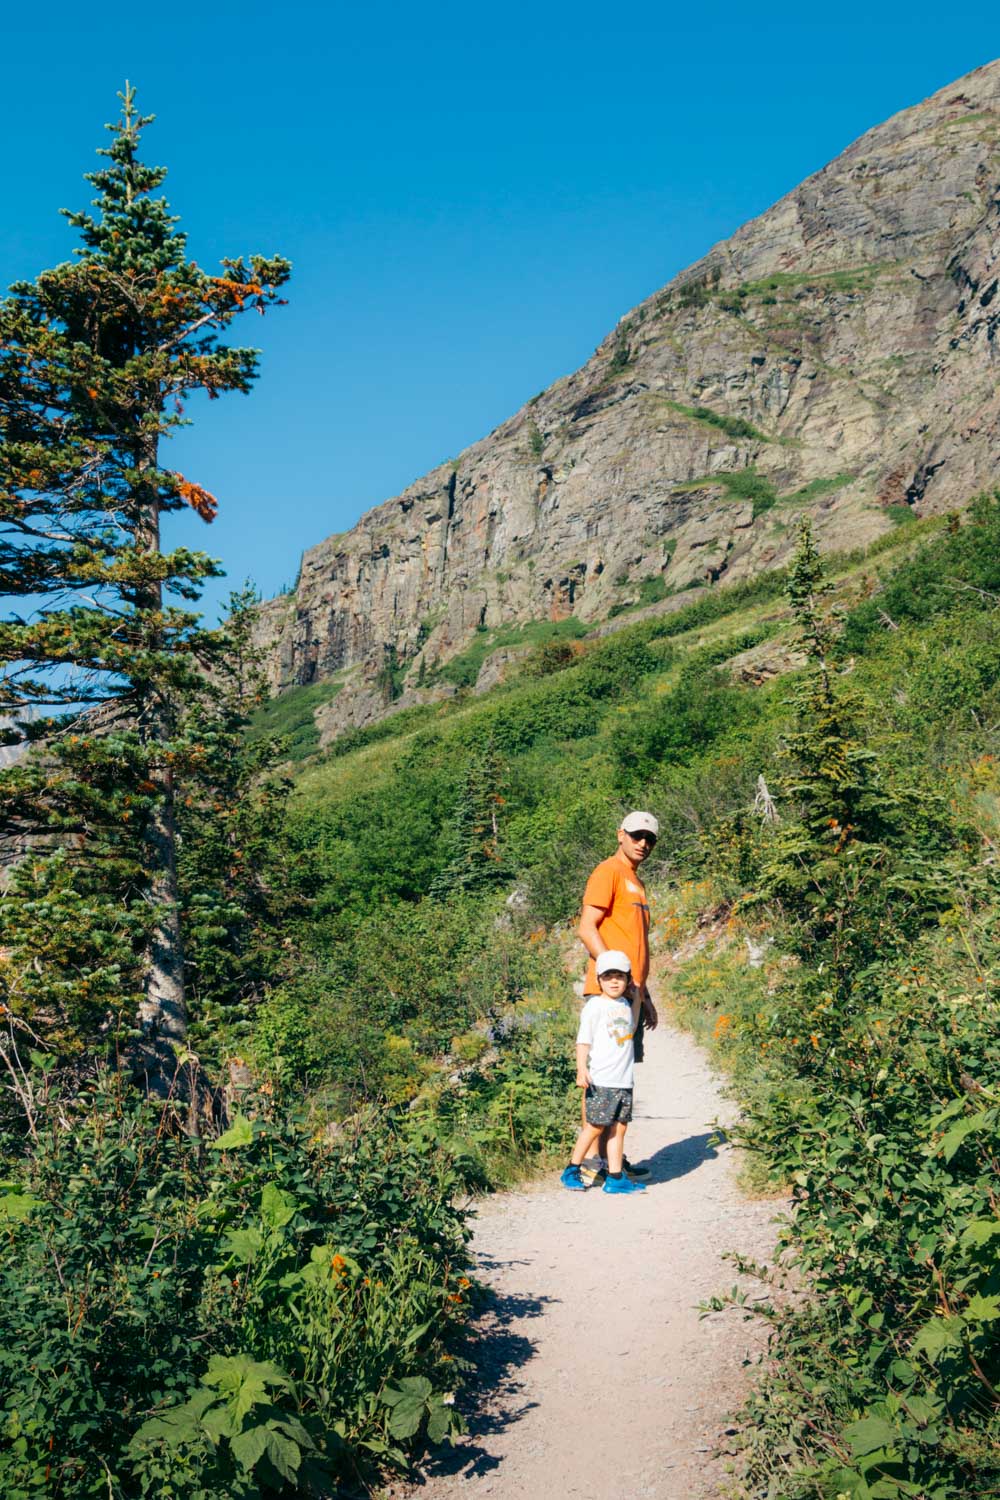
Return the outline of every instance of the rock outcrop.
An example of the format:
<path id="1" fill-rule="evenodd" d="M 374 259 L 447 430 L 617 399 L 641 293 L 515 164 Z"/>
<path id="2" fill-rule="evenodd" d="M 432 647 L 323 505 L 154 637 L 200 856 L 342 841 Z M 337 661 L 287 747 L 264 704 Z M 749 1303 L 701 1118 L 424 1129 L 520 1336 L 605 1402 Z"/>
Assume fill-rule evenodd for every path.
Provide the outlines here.
<path id="1" fill-rule="evenodd" d="M 620 321 L 584 366 L 535 398 L 488 436 L 363 517 L 353 529 L 307 550 L 295 592 L 260 606 L 259 624 L 275 691 L 339 675 L 345 680 L 320 722 L 325 737 L 427 694 L 436 667 L 466 647 L 477 631 L 573 614 L 595 624 L 639 591 L 672 595 L 696 585 L 720 586 L 778 563 L 789 550 L 795 513 L 810 511 L 822 546 L 838 550 L 868 542 L 909 512 L 923 515 L 957 507 L 1000 475 L 1000 64 L 996 61 L 887 121 Z"/>

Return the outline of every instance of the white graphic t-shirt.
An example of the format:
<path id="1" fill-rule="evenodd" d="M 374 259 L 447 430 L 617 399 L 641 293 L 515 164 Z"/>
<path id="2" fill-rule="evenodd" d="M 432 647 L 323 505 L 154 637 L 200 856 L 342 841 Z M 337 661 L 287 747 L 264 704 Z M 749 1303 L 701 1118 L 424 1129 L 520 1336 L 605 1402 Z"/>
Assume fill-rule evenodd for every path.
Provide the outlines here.
<path id="1" fill-rule="evenodd" d="M 625 999 L 613 999 L 601 994 L 587 998 L 581 1014 L 577 1043 L 587 1043 L 590 1048 L 588 1067 L 592 1081 L 597 1087 L 632 1088 L 634 1080 L 634 1024 L 631 1003 Z"/>

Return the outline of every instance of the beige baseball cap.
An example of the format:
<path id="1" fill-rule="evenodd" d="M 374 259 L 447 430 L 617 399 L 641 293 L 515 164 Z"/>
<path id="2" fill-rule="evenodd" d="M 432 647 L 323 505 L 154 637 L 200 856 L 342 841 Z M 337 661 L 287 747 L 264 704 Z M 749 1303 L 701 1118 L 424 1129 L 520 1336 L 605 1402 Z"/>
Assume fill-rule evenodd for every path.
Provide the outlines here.
<path id="1" fill-rule="evenodd" d="M 596 960 L 596 972 L 599 976 L 611 970 L 631 974 L 631 964 L 629 958 L 622 950 L 608 950 L 601 953 Z"/>
<path id="2" fill-rule="evenodd" d="M 659 837 L 659 825 L 657 819 L 650 813 L 646 811 L 632 811 L 624 818 L 620 827 L 627 833 L 649 832 L 655 837 Z"/>

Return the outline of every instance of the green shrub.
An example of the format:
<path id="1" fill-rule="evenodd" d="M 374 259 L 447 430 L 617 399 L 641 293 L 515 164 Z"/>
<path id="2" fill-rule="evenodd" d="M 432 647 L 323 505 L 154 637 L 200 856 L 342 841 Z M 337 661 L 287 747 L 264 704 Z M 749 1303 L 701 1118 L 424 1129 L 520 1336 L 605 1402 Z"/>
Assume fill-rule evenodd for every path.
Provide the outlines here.
<path id="1" fill-rule="evenodd" d="M 946 724 L 996 682 L 996 641 L 987 629 L 967 662 L 939 660 L 940 643 L 968 633 L 961 610 L 943 614 L 965 569 L 982 579 L 996 563 L 980 546 L 992 512 L 980 506 L 967 535 L 943 538 L 903 564 L 881 598 L 902 585 L 910 620 L 842 682 L 829 669 L 832 642 L 815 552 L 801 551 L 791 575 L 792 600 L 811 664 L 798 681 L 782 754 L 769 777 L 780 821 L 745 820 L 735 837 L 745 856 L 743 906 L 776 943 L 776 961 L 737 982 L 732 952 L 713 996 L 713 1040 L 732 1070 L 747 1113 L 738 1136 L 794 1194 L 781 1243 L 810 1294 L 763 1310 L 772 1330 L 770 1370 L 745 1411 L 750 1490 L 785 1497 L 958 1497 L 989 1492 L 1000 1478 L 1000 1428 L 995 1397 L 1000 1368 L 996 1130 L 1000 1115 L 994 1011 L 1000 968 L 994 913 L 999 892 L 993 859 L 980 853 L 996 834 L 1000 786 L 992 754 L 937 782 L 927 775 L 920 741 L 931 719 Z M 698 1006 L 710 968 L 683 982 L 685 1012 Z M 725 819 L 712 845 L 718 859 L 731 860 Z M 888 689 L 904 680 L 920 703 L 912 709 Z"/>
<path id="2" fill-rule="evenodd" d="M 630 716 L 627 734 L 620 735 L 614 745 L 618 782 L 622 790 L 637 796 L 663 766 L 692 761 L 723 736 L 752 720 L 756 712 L 755 699 L 699 665 L 682 673 L 676 688 Z"/>
<path id="3" fill-rule="evenodd" d="M 327 1488 L 371 1471 L 375 1454 L 403 1459 L 425 1431 L 442 1436 L 438 1404 L 456 1382 L 447 1340 L 468 1309 L 464 1214 L 451 1203 L 460 1182 L 441 1155 L 430 1162 L 384 1118 L 364 1120 L 334 1148 L 313 1143 L 289 1122 L 240 1119 L 209 1148 L 177 1131 L 172 1105 L 159 1112 L 126 1096 L 118 1080 L 106 1080 L 72 1100 L 51 1098 L 40 1107 L 38 1138 L 0 1202 L 5 1249 L 0 1274 L 6 1328 L 0 1359 L 0 1486 L 6 1500 L 25 1500 L 38 1494 L 213 1497 L 294 1496 L 309 1479 Z M 396 1391 L 413 1379 L 427 1382 L 427 1397 L 415 1422 L 400 1422 Z"/>
<path id="4" fill-rule="evenodd" d="M 676 412 L 700 423 L 719 429 L 729 436 L 738 439 L 747 439 L 759 442 L 768 442 L 773 440 L 745 419 L 733 417 L 718 413 L 702 405 L 690 406 L 668 399 L 666 405 Z"/>
<path id="5" fill-rule="evenodd" d="M 973 503 L 965 524 L 956 524 L 924 546 L 894 572 L 879 593 L 853 610 L 847 620 L 841 644 L 846 652 L 862 650 L 872 635 L 884 631 L 883 613 L 894 623 L 926 621 L 963 603 L 978 609 L 991 609 L 1000 597 L 1000 496 L 983 496 Z"/>

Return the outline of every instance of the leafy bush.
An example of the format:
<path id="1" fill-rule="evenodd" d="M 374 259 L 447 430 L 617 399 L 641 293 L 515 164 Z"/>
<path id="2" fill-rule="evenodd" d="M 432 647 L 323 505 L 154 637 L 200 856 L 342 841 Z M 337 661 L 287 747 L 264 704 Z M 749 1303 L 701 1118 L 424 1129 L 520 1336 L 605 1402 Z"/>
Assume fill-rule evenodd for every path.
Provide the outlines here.
<path id="1" fill-rule="evenodd" d="M 836 642 L 823 608 L 818 560 L 805 539 L 788 586 L 811 665 L 794 692 L 794 715 L 772 783 L 780 821 L 746 820 L 738 836 L 744 855 L 743 911 L 777 943 L 773 957 L 754 975 L 724 951 L 719 986 L 711 986 L 713 959 L 706 958 L 680 987 L 684 1013 L 711 1006 L 712 1038 L 732 1070 L 748 1116 L 738 1135 L 774 1175 L 791 1184 L 795 1205 L 782 1241 L 810 1295 L 763 1308 L 773 1332 L 768 1374 L 745 1411 L 751 1490 L 776 1496 L 951 1500 L 992 1491 L 1000 1478 L 1000 1364 L 996 1126 L 1000 1119 L 995 1017 L 1000 958 L 993 915 L 999 892 L 993 854 L 1000 784 L 992 754 L 942 785 L 929 778 L 920 747 L 901 740 L 891 717 L 874 712 L 906 651 L 928 667 L 959 621 L 968 632 L 968 605 L 947 617 L 942 579 L 986 578 L 993 564 L 968 537 L 943 539 L 903 565 L 909 621 L 844 684 L 829 669 Z M 979 660 L 949 683 L 946 669 L 930 692 L 917 680 L 922 712 L 946 721 L 964 704 L 977 703 L 996 668 L 990 598 L 977 582 L 980 613 L 987 616 Z M 968 533 L 991 522 L 982 506 Z M 911 736 L 927 730 L 917 717 L 908 724 Z"/>
<path id="2" fill-rule="evenodd" d="M 662 766 L 687 762 L 699 756 L 719 739 L 752 719 L 756 712 L 756 701 L 746 692 L 735 688 L 719 674 L 706 671 L 700 662 L 684 669 L 675 688 L 630 717 L 628 734 L 620 736 L 614 744 L 620 789 L 638 795 Z"/>
<path id="3" fill-rule="evenodd" d="M 507 1009 L 539 974 L 534 951 L 508 917 L 503 899 L 458 896 L 448 900 L 428 899 L 412 904 L 381 904 L 362 918 L 349 911 L 316 925 L 298 979 L 274 989 L 259 1012 L 253 1054 L 283 1084 L 330 1085 L 342 1114 L 362 1099 L 381 1099 L 394 1104 L 414 1097 L 428 1073 L 427 1060 L 443 1051 L 454 1034 Z"/>
<path id="4" fill-rule="evenodd" d="M 842 644 L 846 652 L 863 650 L 871 636 L 885 631 L 883 614 L 895 623 L 927 621 L 938 615 L 955 610 L 963 602 L 980 607 L 1000 601 L 1000 494 L 980 497 L 971 507 L 965 525 L 957 522 L 896 569 L 880 592 L 854 609 L 846 621 Z"/>
<path id="5" fill-rule="evenodd" d="M 107 1078 L 73 1101 L 50 1097 L 39 1110 L 36 1143 L 0 1202 L 5 1248 L 0 1274 L 7 1333 L 0 1354 L 0 1487 L 7 1500 L 40 1494 L 249 1498 L 333 1493 L 336 1483 L 366 1473 L 377 1458 L 400 1462 L 426 1429 L 433 1441 L 457 1425 L 444 1397 L 454 1389 L 456 1362 L 446 1346 L 469 1306 L 465 1216 L 452 1201 L 460 1182 L 441 1154 L 430 1162 L 383 1121 L 361 1120 L 336 1146 L 323 1146 L 280 1118 L 236 1121 L 210 1148 L 179 1133 L 172 1105 L 157 1111 L 124 1095 L 119 1080 Z"/>

